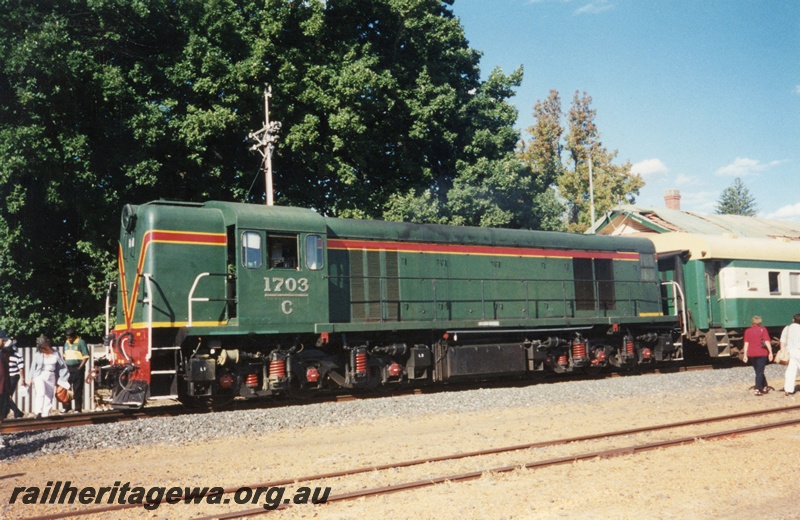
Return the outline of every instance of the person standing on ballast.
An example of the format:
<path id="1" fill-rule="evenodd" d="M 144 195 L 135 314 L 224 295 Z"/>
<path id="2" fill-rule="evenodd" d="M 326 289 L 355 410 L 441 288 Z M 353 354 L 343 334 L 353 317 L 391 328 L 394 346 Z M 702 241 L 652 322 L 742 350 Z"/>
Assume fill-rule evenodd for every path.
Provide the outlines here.
<path id="1" fill-rule="evenodd" d="M 74 329 L 71 328 L 66 330 L 66 336 L 67 340 L 64 346 L 64 356 L 69 372 L 69 381 L 74 393 L 75 412 L 82 413 L 83 397 L 83 391 L 85 376 L 85 366 L 89 358 L 89 353 L 88 348 L 84 340 L 78 335 Z M 64 407 L 65 413 L 71 411 L 71 405 L 67 403 Z"/>

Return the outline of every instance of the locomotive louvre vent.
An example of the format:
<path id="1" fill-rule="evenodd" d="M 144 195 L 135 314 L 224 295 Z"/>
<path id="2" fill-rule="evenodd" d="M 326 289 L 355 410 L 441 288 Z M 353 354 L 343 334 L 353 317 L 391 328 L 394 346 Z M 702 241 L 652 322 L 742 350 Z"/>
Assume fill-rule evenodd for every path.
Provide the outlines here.
<path id="1" fill-rule="evenodd" d="M 380 252 L 367 252 L 367 270 L 366 275 L 367 293 L 368 319 L 371 321 L 378 321 L 382 318 L 381 307 L 382 296 L 381 291 L 381 277 Z"/>
<path id="2" fill-rule="evenodd" d="M 367 305 L 365 299 L 365 285 L 363 255 L 364 251 L 350 251 L 349 255 L 350 271 L 351 303 L 351 316 L 354 321 L 363 321 L 366 317 L 366 313 Z"/>
<path id="3" fill-rule="evenodd" d="M 398 258 L 398 252 L 386 252 L 386 319 L 390 321 L 399 321 L 400 317 L 400 302 Z"/>
<path id="4" fill-rule="evenodd" d="M 398 269 L 398 253 L 394 251 L 351 251 L 349 255 L 350 264 L 351 316 L 354 321 L 398 321 L 400 312 Z"/>

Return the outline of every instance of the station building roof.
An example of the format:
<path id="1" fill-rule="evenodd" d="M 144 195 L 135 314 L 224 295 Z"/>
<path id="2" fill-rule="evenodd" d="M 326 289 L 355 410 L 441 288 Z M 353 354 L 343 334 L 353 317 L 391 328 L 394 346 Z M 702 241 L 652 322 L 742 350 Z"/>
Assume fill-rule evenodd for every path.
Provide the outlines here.
<path id="1" fill-rule="evenodd" d="M 663 208 L 651 208 L 633 205 L 621 205 L 607 212 L 587 233 L 602 235 L 626 235 L 679 232 L 707 235 L 723 235 L 747 238 L 769 238 L 793 241 L 800 241 L 800 222 L 786 221 L 734 215 L 705 214 L 694 212 Z"/>

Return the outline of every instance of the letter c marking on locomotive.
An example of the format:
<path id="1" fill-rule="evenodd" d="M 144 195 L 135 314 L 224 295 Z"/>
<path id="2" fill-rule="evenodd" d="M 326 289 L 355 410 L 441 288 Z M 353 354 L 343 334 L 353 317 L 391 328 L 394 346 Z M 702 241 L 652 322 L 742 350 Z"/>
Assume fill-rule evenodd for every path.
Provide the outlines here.
<path id="1" fill-rule="evenodd" d="M 288 300 L 286 300 L 281 303 L 281 309 L 284 314 L 288 315 L 292 313 L 293 311 L 293 305 L 292 301 Z"/>

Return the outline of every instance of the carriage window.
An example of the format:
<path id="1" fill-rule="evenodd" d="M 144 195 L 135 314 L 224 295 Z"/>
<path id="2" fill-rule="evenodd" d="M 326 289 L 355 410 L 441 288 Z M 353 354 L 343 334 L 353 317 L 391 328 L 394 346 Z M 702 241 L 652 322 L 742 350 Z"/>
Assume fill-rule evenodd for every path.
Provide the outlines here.
<path id="1" fill-rule="evenodd" d="M 285 236 L 271 235 L 267 237 L 267 243 L 269 266 L 270 269 L 278 268 L 295 269 L 298 267 L 298 249 L 296 236 Z"/>
<path id="2" fill-rule="evenodd" d="M 242 232 L 241 249 L 242 266 L 253 269 L 262 267 L 262 254 L 261 237 L 259 233 L 251 231 Z"/>
<path id="3" fill-rule="evenodd" d="M 793 295 L 800 295 L 800 273 L 789 273 L 790 287 L 790 293 Z"/>
<path id="4" fill-rule="evenodd" d="M 306 265 L 308 269 L 315 270 L 323 269 L 322 268 L 324 264 L 323 249 L 323 239 L 318 235 L 307 235 L 305 242 L 305 251 Z"/>
<path id="5" fill-rule="evenodd" d="M 769 286 L 770 294 L 780 294 L 781 292 L 779 280 L 779 272 L 768 272 L 769 280 Z"/>

